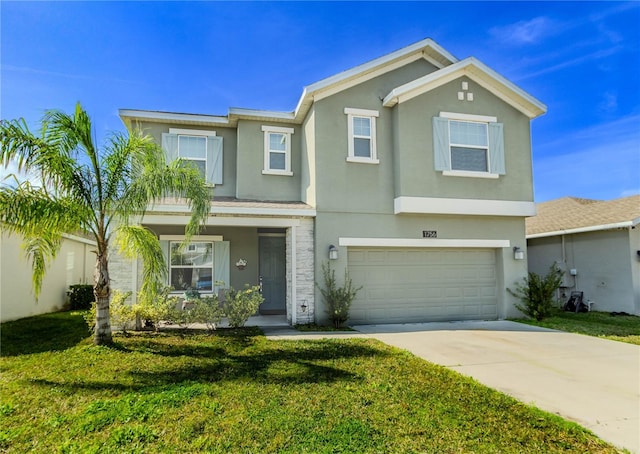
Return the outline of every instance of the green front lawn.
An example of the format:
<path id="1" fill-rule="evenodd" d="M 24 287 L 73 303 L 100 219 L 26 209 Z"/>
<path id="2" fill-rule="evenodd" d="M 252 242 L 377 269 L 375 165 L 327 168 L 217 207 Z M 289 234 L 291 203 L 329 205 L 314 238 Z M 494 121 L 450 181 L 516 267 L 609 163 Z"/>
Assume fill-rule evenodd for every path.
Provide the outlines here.
<path id="1" fill-rule="evenodd" d="M 603 312 L 595 312 L 577 313 L 558 310 L 550 317 L 542 321 L 524 319 L 514 320 L 523 323 L 564 331 L 600 337 L 608 339 L 640 345 L 640 317 L 631 315 L 613 315 Z"/>
<path id="2" fill-rule="evenodd" d="M 258 329 L 220 330 L 212 336 L 201 333 L 135 333 L 129 337 L 115 336 L 116 345 L 111 348 L 93 346 L 87 334 L 79 329 L 80 313 L 55 314 L 58 331 L 41 330 L 44 316 L 2 325 L 2 350 L 0 384 L 0 452 L 138 453 L 143 452 L 261 452 L 319 453 L 390 452 L 617 452 L 612 447 L 575 424 L 527 406 L 445 368 L 431 364 L 405 352 L 370 339 L 353 339 L 310 341 L 268 341 Z"/>

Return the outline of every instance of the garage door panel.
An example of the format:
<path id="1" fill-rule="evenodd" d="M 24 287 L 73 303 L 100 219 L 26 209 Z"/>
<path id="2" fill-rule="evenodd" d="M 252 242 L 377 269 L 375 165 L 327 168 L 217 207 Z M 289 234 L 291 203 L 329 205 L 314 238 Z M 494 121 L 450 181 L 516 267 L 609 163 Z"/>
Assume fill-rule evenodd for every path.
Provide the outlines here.
<path id="1" fill-rule="evenodd" d="M 363 286 L 352 306 L 350 322 L 355 323 L 397 323 L 408 322 L 497 318 L 497 311 L 495 255 L 494 250 L 444 249 L 360 248 L 349 248 L 348 253 L 349 272 L 355 286 Z"/>

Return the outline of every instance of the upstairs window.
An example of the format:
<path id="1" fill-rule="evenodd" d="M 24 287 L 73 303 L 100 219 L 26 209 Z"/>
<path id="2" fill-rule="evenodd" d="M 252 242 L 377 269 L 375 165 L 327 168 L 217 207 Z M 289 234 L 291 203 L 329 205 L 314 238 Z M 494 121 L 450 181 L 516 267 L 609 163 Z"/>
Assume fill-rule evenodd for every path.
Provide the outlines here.
<path id="1" fill-rule="evenodd" d="M 179 158 L 181 165 L 195 167 L 208 184 L 214 185 L 223 183 L 223 141 L 222 137 L 217 137 L 215 131 L 207 131 L 183 129 L 171 128 L 169 133 L 162 133 L 162 145 L 167 157 L 167 162 L 172 162 Z"/>
<path id="2" fill-rule="evenodd" d="M 435 169 L 441 171 L 447 176 L 462 176 L 496 178 L 505 174 L 505 166 L 503 136 L 503 125 L 497 122 L 495 117 L 441 112 L 439 117 L 434 117 L 433 122 L 434 152 L 434 159 Z"/>
<path id="3" fill-rule="evenodd" d="M 270 126 L 262 126 L 262 130 L 264 134 L 264 168 L 262 172 L 264 174 L 292 176 L 291 165 L 291 136 L 294 132 L 293 128 Z"/>
<path id="4" fill-rule="evenodd" d="M 178 156 L 183 166 L 191 166 L 196 168 L 204 179 L 206 180 L 207 170 L 207 141 L 206 137 L 185 135 L 178 135 Z"/>
<path id="5" fill-rule="evenodd" d="M 348 127 L 348 154 L 347 161 L 352 162 L 369 163 L 378 164 L 376 148 L 376 119 L 379 115 L 379 111 L 349 108 L 345 108 L 343 112 L 347 115 Z"/>

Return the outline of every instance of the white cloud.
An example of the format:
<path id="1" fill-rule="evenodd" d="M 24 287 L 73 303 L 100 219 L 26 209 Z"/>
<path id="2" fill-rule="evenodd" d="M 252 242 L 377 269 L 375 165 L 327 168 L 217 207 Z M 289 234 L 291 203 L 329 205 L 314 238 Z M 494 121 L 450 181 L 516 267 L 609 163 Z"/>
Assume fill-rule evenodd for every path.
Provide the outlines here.
<path id="1" fill-rule="evenodd" d="M 537 202 L 568 196 L 606 200 L 622 197 L 640 192 L 640 115 L 636 115 L 567 134 L 551 142 L 534 147 L 534 173 L 535 195 Z"/>
<path id="2" fill-rule="evenodd" d="M 550 18 L 540 16 L 527 21 L 521 21 L 500 27 L 494 27 L 489 30 L 490 34 L 495 38 L 504 43 L 513 45 L 528 44 L 533 44 L 541 41 L 549 35 L 553 33 L 554 23 Z"/>

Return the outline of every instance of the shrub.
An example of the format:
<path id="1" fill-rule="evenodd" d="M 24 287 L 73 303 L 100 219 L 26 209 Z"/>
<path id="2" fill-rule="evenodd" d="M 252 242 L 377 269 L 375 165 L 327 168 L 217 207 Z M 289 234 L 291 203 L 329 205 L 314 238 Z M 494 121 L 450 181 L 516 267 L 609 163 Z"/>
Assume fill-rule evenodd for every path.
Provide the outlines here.
<path id="1" fill-rule="evenodd" d="M 260 286 L 249 287 L 247 284 L 243 290 L 237 290 L 230 288 L 225 291 L 226 300 L 224 304 L 224 312 L 231 327 L 235 328 L 244 326 L 249 317 L 257 312 L 260 305 L 264 300 L 260 292 Z"/>
<path id="2" fill-rule="evenodd" d="M 131 292 L 124 293 L 117 290 L 112 292 L 110 302 L 110 316 L 112 326 L 120 328 L 124 332 L 135 325 L 136 313 L 136 305 L 133 306 L 125 303 L 126 299 L 131 295 Z M 89 330 L 93 331 L 95 327 L 96 309 L 95 302 L 92 302 L 90 308 L 84 315 L 85 320 L 89 326 Z"/>
<path id="3" fill-rule="evenodd" d="M 69 298 L 70 310 L 87 310 L 91 308 L 91 306 L 95 299 L 93 286 L 88 284 L 77 284 L 69 286 L 69 291 L 66 292 Z"/>
<path id="4" fill-rule="evenodd" d="M 543 277 L 532 272 L 528 272 L 528 277 L 523 279 L 523 283 L 517 283 L 515 290 L 507 289 L 509 293 L 518 298 L 523 304 L 516 304 L 516 307 L 525 314 L 539 321 L 551 315 L 553 311 L 555 302 L 554 297 L 562 282 L 562 272 L 555 263 L 550 268 L 547 274 Z"/>
<path id="5" fill-rule="evenodd" d="M 363 287 L 354 288 L 351 280 L 345 267 L 344 286 L 338 286 L 335 276 L 335 270 L 331 270 L 330 267 L 323 264 L 322 267 L 324 282 L 324 289 L 318 286 L 327 306 L 327 313 L 335 328 L 339 328 L 342 324 L 348 320 L 350 307 L 358 292 Z"/>
<path id="6" fill-rule="evenodd" d="M 198 300 L 194 301 L 194 307 L 190 311 L 192 319 L 196 322 L 205 324 L 207 328 L 210 332 L 216 329 L 216 325 L 219 324 L 224 315 L 223 309 L 220 305 L 218 297 L 214 295 L 199 298 Z"/>

